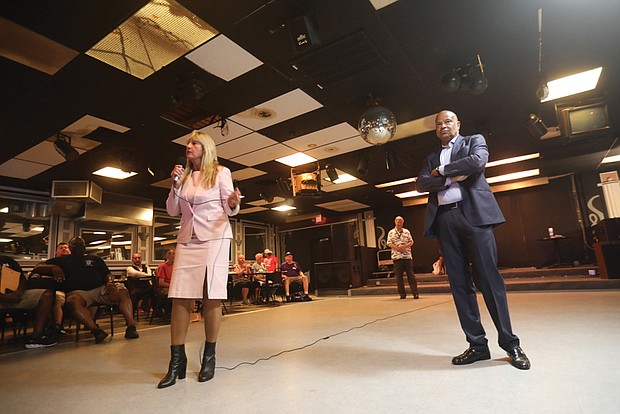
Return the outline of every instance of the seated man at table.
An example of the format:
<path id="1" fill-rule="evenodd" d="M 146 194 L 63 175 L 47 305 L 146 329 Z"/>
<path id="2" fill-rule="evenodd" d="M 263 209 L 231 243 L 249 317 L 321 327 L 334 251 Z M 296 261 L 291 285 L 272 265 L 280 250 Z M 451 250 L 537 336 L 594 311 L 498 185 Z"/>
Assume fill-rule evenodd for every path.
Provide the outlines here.
<path id="1" fill-rule="evenodd" d="M 54 302 L 54 292 L 47 289 L 26 289 L 26 278 L 19 264 L 13 259 L 7 256 L 0 255 L 0 266 L 6 266 L 7 270 L 1 269 L 5 272 L 13 271 L 17 273 L 18 283 L 14 290 L 6 289 L 5 292 L 0 292 L 0 311 L 7 309 L 12 309 L 35 310 L 35 322 L 34 331 L 32 335 L 26 339 L 25 348 L 38 348 L 49 347 L 57 344 L 57 339 L 52 335 L 45 335 L 45 330 Z"/>
<path id="2" fill-rule="evenodd" d="M 133 310 L 135 311 L 139 308 L 140 311 L 147 312 L 153 297 L 154 292 L 151 277 L 153 273 L 148 265 L 142 263 L 142 258 L 141 253 L 137 252 L 132 255 L 132 265 L 126 268 L 127 281 L 126 281 L 132 301 Z"/>
<path id="3" fill-rule="evenodd" d="M 237 263 L 234 265 L 233 270 L 235 274 L 233 277 L 233 286 L 235 290 L 240 290 L 242 298 L 242 303 L 245 305 L 249 305 L 250 301 L 248 297 L 251 291 L 254 296 L 256 302 L 258 299 L 259 283 L 252 280 L 252 270 L 251 263 L 245 260 L 244 255 L 240 254 L 237 259 Z"/>
<path id="4" fill-rule="evenodd" d="M 309 282 L 308 277 L 303 272 L 300 265 L 297 262 L 293 261 L 293 256 L 291 252 L 286 252 L 285 257 L 285 261 L 280 266 L 287 302 L 291 302 L 290 289 L 290 283 L 301 281 L 304 294 L 302 298 L 303 301 L 309 301 L 313 300 L 308 296 Z"/>
<path id="5" fill-rule="evenodd" d="M 132 304 L 128 290 L 122 284 L 113 282 L 113 278 L 105 262 L 100 257 L 86 254 L 85 243 L 81 237 L 74 237 L 69 241 L 70 255 L 46 260 L 46 266 L 51 266 L 54 275 L 65 279 L 66 303 L 77 320 L 88 328 L 95 338 L 96 344 L 104 341 L 108 334 L 96 325 L 88 309 L 94 303 L 109 305 L 118 305 L 120 311 L 124 316 L 127 326 L 125 334 L 125 339 L 135 339 L 139 337 L 133 318 Z"/>

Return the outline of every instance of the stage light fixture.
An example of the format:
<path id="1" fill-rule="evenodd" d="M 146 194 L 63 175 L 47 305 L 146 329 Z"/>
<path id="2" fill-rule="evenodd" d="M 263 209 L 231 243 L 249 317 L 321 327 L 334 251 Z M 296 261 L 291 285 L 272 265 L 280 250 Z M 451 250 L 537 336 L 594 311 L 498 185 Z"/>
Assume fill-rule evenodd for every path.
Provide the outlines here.
<path id="1" fill-rule="evenodd" d="M 68 136 L 61 133 L 56 133 L 56 139 L 54 143 L 54 147 L 59 154 L 69 162 L 75 161 L 79 156 L 79 154 L 77 150 L 71 146 L 71 138 Z"/>
<path id="2" fill-rule="evenodd" d="M 334 183 L 337 179 L 338 181 L 339 176 L 333 165 L 328 164 L 326 167 L 326 171 L 327 175 L 332 183 Z"/>
<path id="3" fill-rule="evenodd" d="M 526 125 L 530 134 L 536 138 L 540 138 L 545 135 L 548 131 L 547 127 L 541 119 L 535 114 L 529 114 L 527 121 L 526 120 Z"/>
<path id="4" fill-rule="evenodd" d="M 397 158 L 395 152 L 392 150 L 387 150 L 385 154 L 386 169 L 389 170 L 395 169 L 397 166 Z"/>
<path id="5" fill-rule="evenodd" d="M 442 87 L 445 91 L 450 93 L 461 89 L 470 91 L 470 93 L 477 95 L 484 93 L 488 87 L 488 80 L 484 71 L 484 66 L 479 55 L 477 55 L 475 63 L 467 63 L 460 67 L 454 69 L 443 77 L 441 81 Z"/>
<path id="6" fill-rule="evenodd" d="M 359 161 L 358 163 L 357 170 L 358 174 L 362 175 L 366 175 L 367 171 L 368 171 L 369 161 L 364 155 Z"/>

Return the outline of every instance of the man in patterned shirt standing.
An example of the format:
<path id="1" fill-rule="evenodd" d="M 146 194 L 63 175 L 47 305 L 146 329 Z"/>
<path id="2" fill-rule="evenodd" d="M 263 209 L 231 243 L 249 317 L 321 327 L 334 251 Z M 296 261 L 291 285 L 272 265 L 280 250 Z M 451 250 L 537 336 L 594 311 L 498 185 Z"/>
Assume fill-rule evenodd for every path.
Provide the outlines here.
<path id="1" fill-rule="evenodd" d="M 389 231 L 387 239 L 387 244 L 392 250 L 391 255 L 394 265 L 394 270 L 397 282 L 398 291 L 400 295 L 400 299 L 406 299 L 406 294 L 404 284 L 403 273 L 406 272 L 410 289 L 414 299 L 419 299 L 417 284 L 413 268 L 413 262 L 411 250 L 414 241 L 409 230 L 403 227 L 404 219 L 400 216 L 395 217 L 395 227 Z"/>

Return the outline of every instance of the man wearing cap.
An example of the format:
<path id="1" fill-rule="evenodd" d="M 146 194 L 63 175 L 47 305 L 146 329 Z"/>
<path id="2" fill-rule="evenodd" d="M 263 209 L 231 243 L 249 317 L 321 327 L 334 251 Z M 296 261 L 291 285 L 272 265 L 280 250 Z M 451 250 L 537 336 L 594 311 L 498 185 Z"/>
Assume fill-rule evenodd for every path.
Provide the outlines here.
<path id="1" fill-rule="evenodd" d="M 286 252 L 285 257 L 285 261 L 279 266 L 282 273 L 283 282 L 286 294 L 286 298 L 287 302 L 291 302 L 290 289 L 291 282 L 302 281 L 303 289 L 304 294 L 302 300 L 305 301 L 312 301 L 308 294 L 309 284 L 308 277 L 303 273 L 299 264 L 293 260 L 293 256 L 291 252 Z"/>
<path id="2" fill-rule="evenodd" d="M 263 262 L 265 266 L 267 272 L 271 272 L 269 273 L 276 272 L 278 269 L 278 261 L 277 257 L 273 255 L 273 252 L 269 249 L 265 249 L 263 253 Z"/>

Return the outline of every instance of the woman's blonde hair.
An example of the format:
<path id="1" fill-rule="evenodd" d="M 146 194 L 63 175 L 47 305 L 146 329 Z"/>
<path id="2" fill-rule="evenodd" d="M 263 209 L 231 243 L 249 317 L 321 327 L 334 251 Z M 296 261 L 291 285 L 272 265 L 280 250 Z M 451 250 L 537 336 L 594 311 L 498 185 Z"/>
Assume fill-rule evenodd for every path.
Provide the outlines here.
<path id="1" fill-rule="evenodd" d="M 206 188 L 210 188 L 214 186 L 216 181 L 216 177 L 218 172 L 218 163 L 215 143 L 209 135 L 194 129 L 190 135 L 187 142 L 197 142 L 201 144 L 203 152 L 201 160 L 200 177 L 200 183 Z M 193 171 L 192 165 L 188 160 L 182 180 L 183 184 Z"/>

